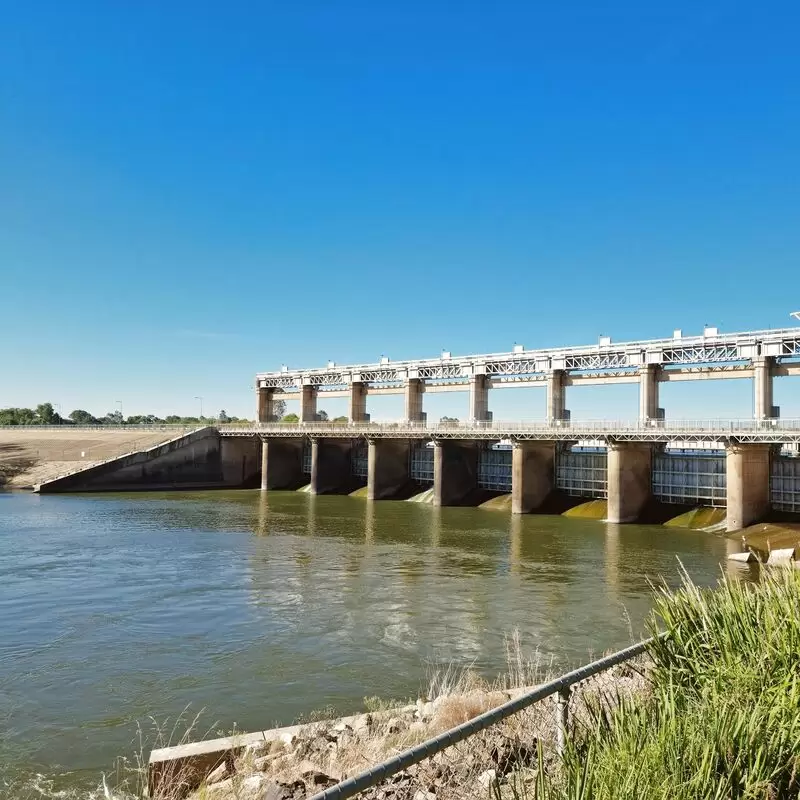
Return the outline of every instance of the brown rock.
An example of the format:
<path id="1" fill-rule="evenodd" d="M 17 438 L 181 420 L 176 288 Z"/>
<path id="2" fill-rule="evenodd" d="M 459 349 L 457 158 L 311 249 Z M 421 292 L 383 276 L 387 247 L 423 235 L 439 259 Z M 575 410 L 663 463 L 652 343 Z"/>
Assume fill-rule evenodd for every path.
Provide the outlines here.
<path id="1" fill-rule="evenodd" d="M 216 784 L 228 777 L 228 764 L 224 761 L 216 767 L 207 777 L 205 782 L 208 785 Z"/>

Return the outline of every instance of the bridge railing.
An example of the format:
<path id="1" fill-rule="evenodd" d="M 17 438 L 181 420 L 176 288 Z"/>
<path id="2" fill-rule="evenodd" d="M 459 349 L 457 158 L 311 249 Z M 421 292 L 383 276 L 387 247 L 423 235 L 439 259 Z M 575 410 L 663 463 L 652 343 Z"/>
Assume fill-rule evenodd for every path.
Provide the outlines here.
<path id="1" fill-rule="evenodd" d="M 457 422 L 396 421 L 374 422 L 337 422 L 323 421 L 286 423 L 280 422 L 217 425 L 222 432 L 248 430 L 286 432 L 304 430 L 322 433 L 329 431 L 339 432 L 348 428 L 360 431 L 418 430 L 434 433 L 438 431 L 544 431 L 572 429 L 585 433 L 595 433 L 599 435 L 620 431 L 642 431 L 663 430 L 673 432 L 698 432 L 727 434 L 743 431 L 752 432 L 767 431 L 800 431 L 800 419 L 730 420 L 657 420 L 647 421 L 615 420 L 493 421 Z"/>
<path id="2" fill-rule="evenodd" d="M 564 752 L 569 736 L 576 734 L 582 725 L 589 731 L 592 718 L 591 708 L 609 710 L 622 699 L 645 689 L 648 683 L 647 652 L 655 640 L 649 639 L 565 674 L 478 715 L 314 795 L 310 800 L 345 800 L 358 796 L 365 800 L 418 800 L 422 798 L 457 800 L 467 797 L 532 797 L 531 774 L 538 764 L 547 765 Z"/>

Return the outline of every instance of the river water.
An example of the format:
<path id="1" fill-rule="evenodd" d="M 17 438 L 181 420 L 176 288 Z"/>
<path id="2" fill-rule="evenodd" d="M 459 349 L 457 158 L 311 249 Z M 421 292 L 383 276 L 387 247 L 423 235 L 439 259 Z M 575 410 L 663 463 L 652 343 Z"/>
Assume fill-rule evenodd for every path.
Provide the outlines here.
<path id="1" fill-rule="evenodd" d="M 616 526 L 552 516 L 512 517 L 505 513 L 463 508 L 439 509 L 408 502 L 369 503 L 356 498 L 256 491 L 41 496 L 0 493 L 0 797 L 87 795 L 119 755 L 134 756 L 138 723 L 149 731 L 148 715 L 172 719 L 186 707 L 203 712 L 198 732 L 264 729 L 326 707 L 349 713 L 362 709 L 364 697 L 415 698 L 438 663 L 455 662 L 494 676 L 505 667 L 505 637 L 517 628 L 524 648 L 567 668 L 639 637 L 650 603 L 649 579 L 677 583 L 679 560 L 700 584 L 715 583 L 726 553 L 726 541 L 707 534 L 648 526 Z"/>

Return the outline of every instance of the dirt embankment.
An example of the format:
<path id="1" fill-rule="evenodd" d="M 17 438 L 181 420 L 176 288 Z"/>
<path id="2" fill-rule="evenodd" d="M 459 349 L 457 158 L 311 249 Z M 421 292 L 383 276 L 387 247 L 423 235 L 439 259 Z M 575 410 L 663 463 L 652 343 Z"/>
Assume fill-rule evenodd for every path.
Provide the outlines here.
<path id="1" fill-rule="evenodd" d="M 174 437 L 176 432 L 169 429 L 157 431 L 120 427 L 107 430 L 76 430 L 66 427 L 60 430 L 10 429 L 0 429 L 0 486 L 15 489 L 30 489 L 35 485 L 67 473 L 88 467 L 119 455 L 148 448 Z"/>

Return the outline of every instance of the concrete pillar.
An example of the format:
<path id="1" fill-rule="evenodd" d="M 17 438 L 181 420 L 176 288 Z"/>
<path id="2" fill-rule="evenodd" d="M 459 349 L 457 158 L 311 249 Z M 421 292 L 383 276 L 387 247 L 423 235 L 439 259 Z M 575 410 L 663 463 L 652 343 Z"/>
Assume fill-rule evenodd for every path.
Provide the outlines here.
<path id="1" fill-rule="evenodd" d="M 367 387 L 364 383 L 358 382 L 353 382 L 350 386 L 350 390 L 348 418 L 351 423 L 364 422 L 368 421 L 369 417 L 366 412 L 367 391 Z"/>
<path id="2" fill-rule="evenodd" d="M 565 419 L 565 393 L 564 376 L 565 374 L 563 370 L 553 370 L 548 373 L 547 380 L 547 419 L 551 422 Z"/>
<path id="3" fill-rule="evenodd" d="M 301 391 L 300 422 L 312 422 L 317 420 L 317 399 L 318 391 L 316 387 L 308 385 L 303 385 Z"/>
<path id="4" fill-rule="evenodd" d="M 485 375 L 472 375 L 469 380 L 469 422 L 479 422 L 489 420 L 488 401 L 489 385 Z"/>
<path id="5" fill-rule="evenodd" d="M 352 474 L 350 454 L 352 449 L 352 440 L 325 439 L 312 438 L 310 489 L 311 494 L 323 494 L 340 492 L 348 489 L 355 483 Z"/>
<path id="6" fill-rule="evenodd" d="M 773 403 L 773 380 L 772 369 L 774 358 L 760 356 L 753 359 L 754 377 L 753 385 L 754 391 L 754 419 L 759 420 L 774 418 Z"/>
<path id="7" fill-rule="evenodd" d="M 770 506 L 770 476 L 771 446 L 766 444 L 745 444 L 731 443 L 726 447 L 727 515 L 727 528 L 729 532 L 739 530 L 756 522 L 768 513 Z"/>
<path id="8" fill-rule="evenodd" d="M 610 442 L 608 446 L 608 505 L 607 522 L 612 523 L 635 522 L 652 494 L 652 445 L 645 443 L 623 442 Z"/>
<path id="9" fill-rule="evenodd" d="M 659 417 L 659 366 L 654 364 L 650 364 L 640 367 L 639 372 L 639 418 L 640 422 L 646 423 Z"/>
<path id="10" fill-rule="evenodd" d="M 419 422 L 424 420 L 422 392 L 423 385 L 421 380 L 416 378 L 407 378 L 404 389 L 405 405 L 405 419 L 410 422 Z"/>
<path id="11" fill-rule="evenodd" d="M 264 423 L 274 421 L 273 406 L 274 389 L 271 388 L 257 387 L 257 422 Z"/>
<path id="12" fill-rule="evenodd" d="M 280 489 L 293 489 L 303 485 L 304 479 L 302 468 L 303 440 L 299 439 L 267 438 L 262 441 L 261 458 L 261 490 Z"/>
<path id="13" fill-rule="evenodd" d="M 378 439 L 368 441 L 368 482 L 367 499 L 372 500 L 388 499 L 395 496 L 402 491 L 409 482 L 409 459 L 410 443 L 406 440 L 398 440 Z"/>
<path id="14" fill-rule="evenodd" d="M 472 442 L 443 440 L 434 442 L 434 489 L 433 506 L 448 506 L 460 504 L 477 486 L 478 466 L 478 446 Z"/>
<path id="15" fill-rule="evenodd" d="M 519 441 L 515 443 L 512 452 L 512 514 L 520 514 L 529 513 L 541 507 L 554 488 L 555 456 L 555 444 L 550 442 Z"/>

